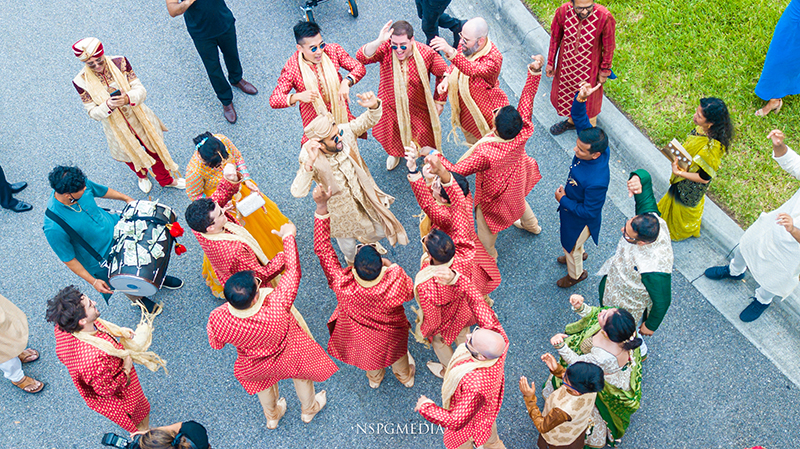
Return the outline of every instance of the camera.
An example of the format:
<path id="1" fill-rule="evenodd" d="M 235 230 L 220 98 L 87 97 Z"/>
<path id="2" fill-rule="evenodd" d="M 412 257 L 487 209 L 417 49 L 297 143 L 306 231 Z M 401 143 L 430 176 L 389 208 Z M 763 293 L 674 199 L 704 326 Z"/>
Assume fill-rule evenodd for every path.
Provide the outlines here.
<path id="1" fill-rule="evenodd" d="M 108 446 L 116 448 L 127 449 L 139 449 L 139 442 L 141 435 L 136 435 L 132 441 L 127 438 L 117 435 L 113 433 L 105 433 L 101 441 L 104 446 Z"/>

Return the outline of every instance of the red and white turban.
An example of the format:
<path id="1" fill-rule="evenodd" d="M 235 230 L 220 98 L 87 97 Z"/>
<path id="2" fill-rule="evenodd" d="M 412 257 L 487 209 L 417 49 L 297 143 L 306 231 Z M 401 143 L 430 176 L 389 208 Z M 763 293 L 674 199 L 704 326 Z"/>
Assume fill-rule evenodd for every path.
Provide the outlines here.
<path id="1" fill-rule="evenodd" d="M 96 38 L 91 37 L 82 39 L 77 42 L 72 46 L 75 56 L 79 58 L 83 63 L 93 57 L 101 57 L 104 53 L 104 49 L 102 43 Z"/>

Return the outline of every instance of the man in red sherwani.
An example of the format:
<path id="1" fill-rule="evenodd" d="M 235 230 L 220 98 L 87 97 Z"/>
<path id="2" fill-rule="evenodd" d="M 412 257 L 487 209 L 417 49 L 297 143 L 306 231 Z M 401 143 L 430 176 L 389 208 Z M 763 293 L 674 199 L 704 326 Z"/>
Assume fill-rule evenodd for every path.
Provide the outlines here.
<path id="1" fill-rule="evenodd" d="M 422 146 L 431 146 L 441 151 L 441 125 L 439 119 L 446 97 L 445 93 L 432 93 L 430 87 L 430 74 L 436 76 L 436 86 L 442 81 L 447 65 L 440 55 L 428 46 L 414 40 L 414 29 L 407 21 L 398 21 L 393 24 L 390 20 L 381 30 L 378 39 L 365 45 L 358 50 L 356 57 L 363 64 L 380 63 L 380 82 L 378 95 L 383 103 L 383 115 L 373 130 L 373 134 L 388 154 L 386 165 L 388 171 L 394 169 L 404 156 L 404 147 L 409 146 L 414 142 Z"/>
<path id="2" fill-rule="evenodd" d="M 498 233 L 512 225 L 536 234 L 542 232 L 537 219 L 525 197 L 541 178 L 537 162 L 525 153 L 525 146 L 534 129 L 531 119 L 533 103 L 541 76 L 543 57 L 538 54 L 530 65 L 527 80 L 520 97 L 518 109 L 508 106 L 501 108 L 496 115 L 496 129 L 470 148 L 455 165 L 442 157 L 442 163 L 446 169 L 466 176 L 476 173 L 476 223 L 478 236 L 489 255 L 496 259 L 498 255 L 495 246 Z M 431 150 L 423 148 L 423 153 Z"/>
<path id="3" fill-rule="evenodd" d="M 349 89 L 366 74 L 366 68 L 337 44 L 323 42 L 320 32 L 320 28 L 316 23 L 300 21 L 294 28 L 294 33 L 297 44 L 297 51 L 290 57 L 282 70 L 275 88 L 270 98 L 270 106 L 274 109 L 290 107 L 299 102 L 303 127 L 307 126 L 318 114 L 327 110 L 333 114 L 337 124 L 344 124 L 355 118 L 349 111 Z M 339 72 L 341 67 L 350 73 L 343 79 Z M 303 136 L 301 145 L 307 141 L 307 137 Z"/>
<path id="4" fill-rule="evenodd" d="M 429 167 L 429 172 L 432 178 L 429 188 L 427 180 L 418 172 L 416 161 L 416 152 L 410 147 L 406 154 L 407 164 L 409 171 L 408 178 L 416 198 L 426 217 L 420 225 L 420 233 L 427 234 L 431 228 L 440 229 L 453 239 L 456 249 L 456 256 L 469 265 L 466 274 L 490 305 L 492 300 L 487 297 L 501 283 L 501 276 L 495 260 L 490 256 L 480 242 L 475 231 L 472 200 L 467 179 L 458 174 L 452 174 L 444 168 L 437 156 L 428 156 L 425 167 Z"/>
<path id="5" fill-rule="evenodd" d="M 75 386 L 90 408 L 105 416 L 129 432 L 149 429 L 150 404 L 144 395 L 130 354 L 125 359 L 113 356 L 79 337 L 85 335 L 104 340 L 120 351 L 124 347 L 111 335 L 107 326 L 97 320 L 100 315 L 95 302 L 79 292 L 73 285 L 60 290 L 55 297 L 48 301 L 46 319 L 55 325 L 56 353 L 58 358 L 67 368 Z M 132 336 L 133 330 L 122 328 L 122 330 Z"/>
<path id="6" fill-rule="evenodd" d="M 325 352 L 301 326 L 295 318 L 292 309 L 300 284 L 301 272 L 295 238 L 296 230 L 293 224 L 287 223 L 281 227 L 279 234 L 282 238 L 286 257 L 286 269 L 275 289 L 262 288 L 258 277 L 251 271 L 237 272 L 226 282 L 224 292 L 227 303 L 220 306 L 211 312 L 207 327 L 210 346 L 215 349 L 221 349 L 227 344 L 231 344 L 237 348 L 237 359 L 234 365 L 234 375 L 249 395 L 257 394 L 267 420 L 267 428 L 275 429 L 286 410 L 286 399 L 280 397 L 277 381 L 292 378 L 301 406 L 301 420 L 308 424 L 326 404 L 326 391 L 315 393 L 314 382 L 324 382 L 339 369 Z"/>
<path id="7" fill-rule="evenodd" d="M 551 27 L 551 36 L 546 69 L 546 75 L 554 78 L 551 91 L 551 102 L 559 115 L 568 118 L 553 125 L 550 129 L 551 134 L 558 135 L 575 128 L 570 113 L 574 96 L 584 82 L 588 82 L 593 86 L 604 83 L 612 73 L 611 68 L 613 55 L 615 48 L 615 20 L 611 13 L 602 5 L 595 4 L 594 0 L 573 0 L 561 5 L 555 12 Z M 602 87 L 588 98 L 587 113 L 592 125 L 596 127 L 596 116 L 600 113 L 603 95 Z"/>
<path id="8" fill-rule="evenodd" d="M 317 186 L 312 194 L 316 205 L 314 232 L 314 248 L 330 286 L 337 298 L 337 306 L 328 323 L 331 336 L 328 346 L 328 352 L 339 360 L 365 370 L 371 388 L 378 388 L 385 375 L 385 368 L 391 365 L 393 374 L 405 386 L 410 388 L 414 385 L 415 367 L 407 347 L 409 326 L 402 304 L 413 299 L 413 282 L 401 267 L 382 258 L 376 249 L 369 245 L 363 245 L 357 251 L 353 267 L 342 268 L 331 242 L 330 225 L 327 203 L 331 196 L 330 191 Z"/>
<path id="9" fill-rule="evenodd" d="M 284 253 L 279 253 L 269 260 L 255 239 L 236 219 L 229 211 L 228 205 L 232 198 L 239 190 L 242 178 L 233 164 L 227 164 L 224 169 L 224 175 L 211 198 L 201 198 L 192 202 L 186 211 L 185 218 L 212 265 L 221 285 L 223 285 L 236 272 L 252 270 L 265 286 L 284 269 Z"/>
<path id="10" fill-rule="evenodd" d="M 506 449 L 499 437 L 495 421 L 501 407 L 504 393 L 504 365 L 508 347 L 508 339 L 500 323 L 493 317 L 492 321 L 482 325 L 466 336 L 466 341 L 458 347 L 449 364 L 443 382 L 442 393 L 443 407 L 438 406 L 431 400 L 421 395 L 415 408 L 426 420 L 445 428 L 444 441 L 446 449 L 471 449 L 475 447 L 490 449 Z"/>
<path id="11" fill-rule="evenodd" d="M 499 87 L 499 77 L 502 65 L 502 54 L 488 38 L 488 26 L 484 18 L 476 17 L 466 22 L 463 27 L 458 51 L 440 37 L 433 38 L 430 45 L 437 51 L 441 51 L 453 63 L 448 67 L 447 78 L 437 86 L 437 93 L 442 94 L 447 93 L 451 108 L 451 121 L 454 129 L 461 128 L 468 143 L 472 144 L 490 132 L 494 126 L 494 111 L 509 104 L 507 96 Z"/>

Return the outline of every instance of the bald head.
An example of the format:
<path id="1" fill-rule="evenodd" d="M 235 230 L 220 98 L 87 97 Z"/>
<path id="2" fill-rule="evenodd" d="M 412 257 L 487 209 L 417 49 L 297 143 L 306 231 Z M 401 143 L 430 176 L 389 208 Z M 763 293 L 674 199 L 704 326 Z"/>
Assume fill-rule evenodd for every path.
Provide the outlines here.
<path id="1" fill-rule="evenodd" d="M 469 20 L 463 26 L 461 34 L 461 41 L 463 54 L 468 57 L 484 48 L 488 40 L 488 25 L 484 19 L 480 17 L 476 17 Z"/>
<path id="2" fill-rule="evenodd" d="M 496 359 L 502 355 L 506 345 L 506 343 L 502 335 L 494 331 L 482 328 L 478 328 L 472 333 L 471 344 L 475 350 L 485 357 L 488 360 Z"/>

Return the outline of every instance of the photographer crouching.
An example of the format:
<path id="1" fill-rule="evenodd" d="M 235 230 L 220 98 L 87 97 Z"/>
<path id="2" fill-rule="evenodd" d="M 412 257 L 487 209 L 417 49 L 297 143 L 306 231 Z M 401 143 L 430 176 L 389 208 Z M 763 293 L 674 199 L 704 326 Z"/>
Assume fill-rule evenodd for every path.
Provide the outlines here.
<path id="1" fill-rule="evenodd" d="M 188 421 L 137 432 L 131 434 L 131 440 L 109 433 L 103 435 L 102 444 L 113 447 L 128 449 L 211 449 L 205 427 L 194 421 Z"/>

